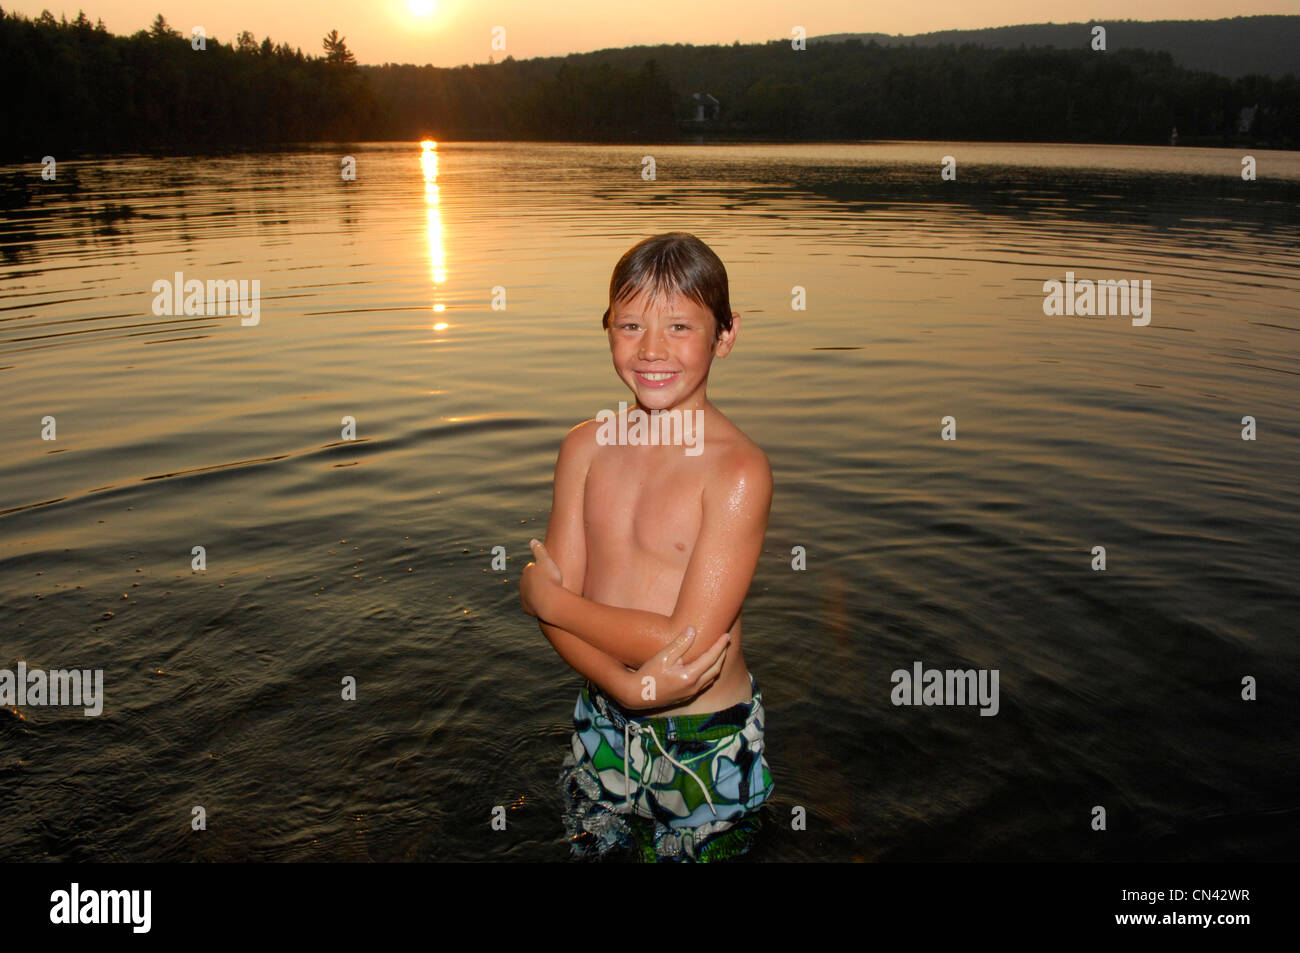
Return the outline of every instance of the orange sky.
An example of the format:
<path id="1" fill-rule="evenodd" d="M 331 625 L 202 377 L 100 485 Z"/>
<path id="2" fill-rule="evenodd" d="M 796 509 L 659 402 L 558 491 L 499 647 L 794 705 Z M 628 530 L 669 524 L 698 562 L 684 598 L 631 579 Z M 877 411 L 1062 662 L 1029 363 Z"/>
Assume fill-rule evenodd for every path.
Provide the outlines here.
<path id="1" fill-rule="evenodd" d="M 789 37 L 792 26 L 802 25 L 810 35 L 845 32 L 917 33 L 941 30 L 1046 22 L 1084 22 L 1090 19 L 1201 19 L 1260 14 L 1300 14 L 1300 0 L 1047 0 L 932 0 L 926 3 L 899 4 L 868 0 L 661 0 L 630 2 L 623 0 L 496 0 L 301 0 L 291 3 L 250 0 L 79 0 L 60 6 L 60 0 L 2 3 L 5 9 L 35 17 L 45 8 L 71 19 L 82 8 L 92 20 L 102 18 L 111 32 L 130 33 L 147 26 L 158 11 L 186 35 L 194 25 L 202 25 L 208 35 L 227 42 L 243 29 L 319 54 L 321 36 L 338 28 L 361 63 L 406 62 L 453 66 L 512 55 L 517 59 L 639 44 L 756 42 Z M 505 27 L 506 52 L 494 54 L 490 43 L 494 26 Z M 417 17 L 412 8 L 434 6 L 433 14 Z"/>

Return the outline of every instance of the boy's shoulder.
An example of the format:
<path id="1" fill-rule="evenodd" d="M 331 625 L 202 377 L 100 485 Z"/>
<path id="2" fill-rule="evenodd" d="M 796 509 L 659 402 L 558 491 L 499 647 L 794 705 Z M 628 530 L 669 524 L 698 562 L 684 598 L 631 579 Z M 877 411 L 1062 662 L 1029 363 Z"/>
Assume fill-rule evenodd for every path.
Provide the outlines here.
<path id="1" fill-rule="evenodd" d="M 583 421 L 572 427 L 565 436 L 561 444 L 561 455 L 583 455 L 589 457 L 595 450 L 597 446 L 596 435 L 599 429 L 600 423 L 595 417 Z"/>
<path id="2" fill-rule="evenodd" d="M 756 498 L 755 503 L 765 500 L 770 504 L 774 482 L 769 458 L 760 446 L 736 427 L 734 442 L 718 460 L 717 471 L 721 485 L 727 487 L 728 493 L 745 486 Z"/>
<path id="3" fill-rule="evenodd" d="M 721 444 L 712 460 L 712 468 L 716 476 L 731 484 L 739 480 L 751 483 L 771 482 L 771 468 L 769 459 L 760 446 L 734 424 L 719 414 L 724 423 L 723 433 L 719 435 Z"/>
<path id="4" fill-rule="evenodd" d="M 755 476 L 761 470 L 770 476 L 771 471 L 770 462 L 762 448 L 721 412 L 714 408 L 715 417 L 705 423 L 705 442 L 713 441 L 718 451 L 714 457 L 715 465 L 725 471 L 747 476 Z"/>

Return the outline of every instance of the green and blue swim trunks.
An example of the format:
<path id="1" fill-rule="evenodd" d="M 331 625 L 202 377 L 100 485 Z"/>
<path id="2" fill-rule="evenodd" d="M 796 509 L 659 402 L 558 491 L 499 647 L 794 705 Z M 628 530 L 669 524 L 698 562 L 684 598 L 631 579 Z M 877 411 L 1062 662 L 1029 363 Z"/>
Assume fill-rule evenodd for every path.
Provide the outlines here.
<path id="1" fill-rule="evenodd" d="M 642 860 L 715 861 L 747 853 L 760 822 L 759 809 L 775 789 L 763 751 L 765 714 L 760 689 L 751 673 L 752 699 L 717 712 L 640 718 L 620 708 L 589 680 L 580 691 L 574 713 L 574 730 L 559 781 L 568 805 L 564 825 L 575 857 L 598 858 L 620 849 L 634 849 Z"/>

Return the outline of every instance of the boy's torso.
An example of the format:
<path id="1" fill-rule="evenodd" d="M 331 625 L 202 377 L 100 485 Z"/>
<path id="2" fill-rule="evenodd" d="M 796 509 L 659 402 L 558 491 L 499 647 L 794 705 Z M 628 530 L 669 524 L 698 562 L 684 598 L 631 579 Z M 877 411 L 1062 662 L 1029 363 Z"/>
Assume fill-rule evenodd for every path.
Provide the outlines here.
<path id="1" fill-rule="evenodd" d="M 704 431 L 710 435 L 699 455 L 689 457 L 681 446 L 597 446 L 589 464 L 583 499 L 586 552 L 585 598 L 617 607 L 637 609 L 672 616 L 701 526 L 703 490 L 725 454 L 762 452 L 715 409 L 707 414 Z M 751 699 L 749 675 L 742 655 L 740 613 L 729 627 L 732 637 L 721 673 L 706 691 L 684 704 L 637 714 L 691 714 L 718 711 Z"/>

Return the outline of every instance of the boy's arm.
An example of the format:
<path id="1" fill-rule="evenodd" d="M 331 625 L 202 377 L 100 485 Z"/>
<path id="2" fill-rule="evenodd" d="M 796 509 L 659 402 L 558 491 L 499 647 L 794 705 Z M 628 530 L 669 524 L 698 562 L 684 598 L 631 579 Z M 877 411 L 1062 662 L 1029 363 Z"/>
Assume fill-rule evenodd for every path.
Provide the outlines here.
<path id="1" fill-rule="evenodd" d="M 719 675 L 724 664 L 728 638 L 716 641 L 713 648 L 688 665 L 683 660 L 694 638 L 689 630 L 638 669 L 631 670 L 569 633 L 543 623 L 542 628 L 558 652 L 573 668 L 593 681 L 621 707 L 630 710 L 656 708 L 693 698 L 706 689 Z"/>
<path id="2" fill-rule="evenodd" d="M 561 571 L 564 588 L 580 596 L 585 580 L 586 556 L 583 517 L 584 487 L 591 454 L 592 438 L 585 423 L 572 428 L 562 443 L 557 460 L 553 489 L 553 503 L 546 533 L 547 549 Z M 622 701 L 630 681 L 629 671 L 622 663 L 564 630 L 539 619 L 540 627 L 558 654 L 575 671 L 594 682 L 618 703 Z"/>
<path id="3" fill-rule="evenodd" d="M 739 614 L 760 556 L 770 508 L 773 484 L 769 462 L 762 452 L 738 453 L 723 469 L 719 479 L 707 485 L 703 495 L 701 528 L 671 616 L 641 610 L 613 607 L 588 600 L 566 586 L 547 586 L 538 606 L 539 617 L 626 665 L 639 665 L 665 647 L 687 624 L 694 626 L 698 636 L 682 661 L 693 662 L 730 628 Z M 547 553 L 554 558 L 548 536 Z"/>
<path id="4" fill-rule="evenodd" d="M 541 629 L 562 659 L 574 670 L 600 687 L 602 691 L 622 707 L 634 707 L 627 694 L 633 674 L 628 668 L 605 653 L 591 646 L 566 631 L 542 622 Z"/>

